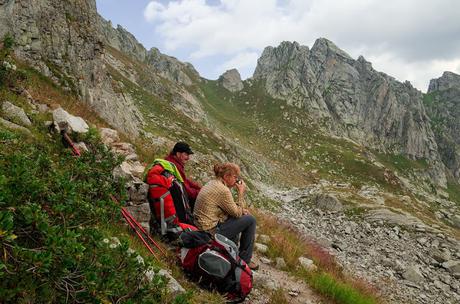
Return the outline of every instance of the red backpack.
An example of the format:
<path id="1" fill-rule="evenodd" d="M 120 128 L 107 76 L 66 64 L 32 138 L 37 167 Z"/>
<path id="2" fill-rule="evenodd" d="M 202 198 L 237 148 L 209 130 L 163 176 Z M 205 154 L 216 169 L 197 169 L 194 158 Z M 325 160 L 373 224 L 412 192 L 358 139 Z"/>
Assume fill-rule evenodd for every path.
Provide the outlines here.
<path id="1" fill-rule="evenodd" d="M 200 231 L 188 231 L 182 233 L 179 238 L 182 247 L 179 250 L 179 254 L 180 262 L 187 274 L 199 282 L 205 288 L 210 289 L 214 289 L 226 296 L 230 303 L 238 303 L 243 301 L 253 288 L 253 279 L 252 272 L 248 265 L 238 255 L 238 249 L 234 242 L 223 236 L 218 234 L 212 239 L 206 232 Z"/>
<path id="2" fill-rule="evenodd" d="M 150 224 L 152 233 L 159 233 L 163 236 L 171 240 L 175 240 L 182 231 L 189 230 L 198 230 L 193 224 L 193 216 L 190 209 L 186 192 L 182 182 L 178 179 L 177 172 L 174 172 L 175 166 L 171 163 L 164 160 L 156 159 L 148 171 L 145 180 L 149 186 L 148 198 L 151 211 L 151 219 Z"/>

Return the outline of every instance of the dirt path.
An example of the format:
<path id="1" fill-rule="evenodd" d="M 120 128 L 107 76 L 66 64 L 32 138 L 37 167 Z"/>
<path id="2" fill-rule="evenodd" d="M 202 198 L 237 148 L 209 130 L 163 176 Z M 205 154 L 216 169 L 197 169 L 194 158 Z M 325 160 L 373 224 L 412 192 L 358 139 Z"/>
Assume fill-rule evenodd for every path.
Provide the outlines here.
<path id="1" fill-rule="evenodd" d="M 278 289 L 282 291 L 287 301 L 291 304 L 310 304 L 321 303 L 318 296 L 315 295 L 314 292 L 306 283 L 291 276 L 286 272 L 278 269 L 274 267 L 273 262 L 269 264 L 262 263 L 259 257 L 255 255 L 254 259 L 260 266 L 259 270 L 254 272 L 254 287 L 251 293 L 245 301 L 244 303 L 260 304 L 267 303 L 275 303 L 272 298 L 273 292 Z"/>

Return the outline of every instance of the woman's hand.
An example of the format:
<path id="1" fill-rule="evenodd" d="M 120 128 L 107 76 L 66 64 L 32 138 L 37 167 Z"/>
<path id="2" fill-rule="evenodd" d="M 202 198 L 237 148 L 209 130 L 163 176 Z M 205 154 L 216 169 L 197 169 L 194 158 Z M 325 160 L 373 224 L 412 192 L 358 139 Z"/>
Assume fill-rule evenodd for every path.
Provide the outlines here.
<path id="1" fill-rule="evenodd" d="M 242 180 L 238 180 L 240 181 L 235 184 L 235 185 L 239 194 L 239 195 L 243 195 L 245 193 L 246 189 L 246 185 L 244 181 Z"/>

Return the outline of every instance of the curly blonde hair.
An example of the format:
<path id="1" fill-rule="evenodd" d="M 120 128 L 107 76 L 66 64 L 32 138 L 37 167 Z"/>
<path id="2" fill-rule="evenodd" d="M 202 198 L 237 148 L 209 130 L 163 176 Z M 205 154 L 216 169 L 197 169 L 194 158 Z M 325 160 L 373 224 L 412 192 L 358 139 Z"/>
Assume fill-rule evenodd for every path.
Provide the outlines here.
<path id="1" fill-rule="evenodd" d="M 215 164 L 213 169 L 216 177 L 221 178 L 223 178 L 225 175 L 232 174 L 239 176 L 240 172 L 240 169 L 238 165 L 234 163 L 217 163 L 219 164 Z"/>

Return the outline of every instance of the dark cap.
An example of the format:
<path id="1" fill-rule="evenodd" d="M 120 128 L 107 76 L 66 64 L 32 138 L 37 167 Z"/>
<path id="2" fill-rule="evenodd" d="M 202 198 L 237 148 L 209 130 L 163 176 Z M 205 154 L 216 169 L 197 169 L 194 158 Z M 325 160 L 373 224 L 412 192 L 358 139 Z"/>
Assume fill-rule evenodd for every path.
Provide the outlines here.
<path id="1" fill-rule="evenodd" d="M 181 152 L 185 152 L 189 154 L 194 154 L 194 152 L 193 152 L 188 144 L 184 142 L 177 142 L 174 147 L 172 151 L 174 153 Z"/>

